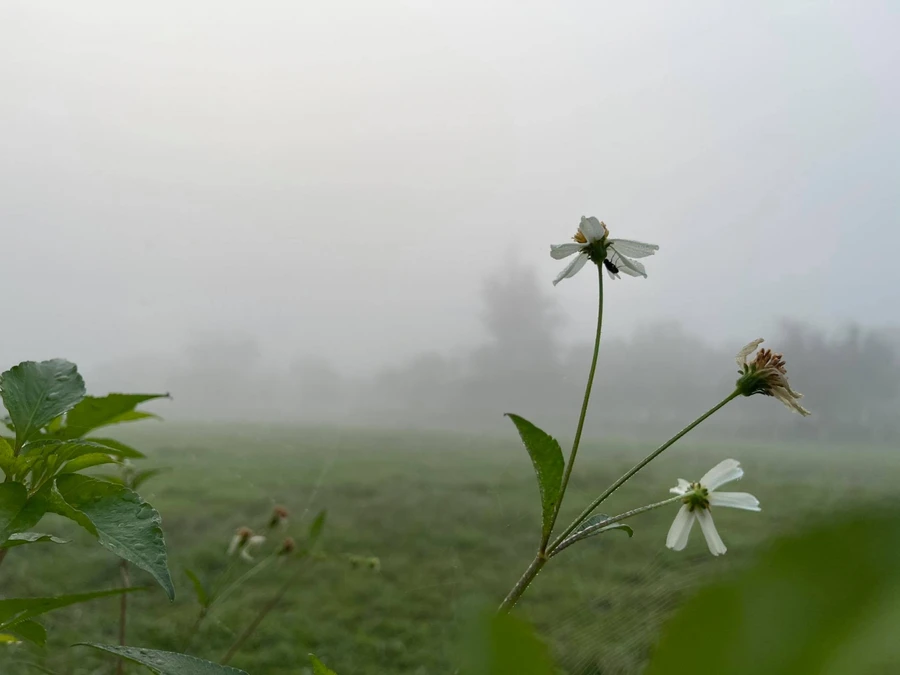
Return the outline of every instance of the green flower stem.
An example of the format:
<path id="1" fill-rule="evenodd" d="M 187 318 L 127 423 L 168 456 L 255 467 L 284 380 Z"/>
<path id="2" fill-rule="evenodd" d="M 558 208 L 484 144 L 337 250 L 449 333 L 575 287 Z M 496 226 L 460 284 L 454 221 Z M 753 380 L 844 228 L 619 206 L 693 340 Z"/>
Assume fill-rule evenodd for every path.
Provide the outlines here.
<path id="1" fill-rule="evenodd" d="M 573 521 L 553 543 L 550 547 L 550 551 L 556 551 L 559 547 L 579 525 L 591 515 L 597 507 L 632 477 L 663 452 L 704 421 L 717 412 L 731 401 L 740 396 L 741 392 L 737 389 L 719 403 L 684 428 L 632 468 L 617 480 L 598 497 Z"/>
<path id="2" fill-rule="evenodd" d="M 570 455 L 563 476 L 559 495 L 547 533 L 542 537 L 539 550 L 532 562 L 501 604 L 498 611 L 503 612 L 509 612 L 549 559 L 546 553 L 550 536 L 558 516 L 574 465 L 582 436 L 597 366 L 602 330 L 603 308 L 603 284 L 602 265 L 597 265 L 599 294 L 598 299 L 598 314 L 595 340 L 592 359 L 578 424 Z"/>
<path id="3" fill-rule="evenodd" d="M 550 551 L 549 557 L 553 557 L 570 546 L 582 540 L 591 536 L 600 530 L 610 525 L 627 519 L 639 514 L 681 501 L 685 499 L 680 495 L 668 499 L 631 510 L 599 522 L 576 533 L 570 536 Z"/>
<path id="4" fill-rule="evenodd" d="M 303 570 L 302 564 L 285 582 L 277 592 L 260 610 L 253 620 L 238 637 L 229 649 L 221 661 L 221 665 L 227 665 L 256 630 L 269 613 L 273 610 L 284 597 L 292 585 Z"/>
<path id="5" fill-rule="evenodd" d="M 558 517 L 579 448 L 588 409 L 594 379 L 596 373 L 602 330 L 604 297 L 603 292 L 603 265 L 597 265 L 599 294 L 598 299 L 598 311 L 595 340 L 591 365 L 586 386 L 579 420 L 573 444 L 562 480 L 559 495 L 547 533 L 542 539 L 538 559 L 546 553 L 550 535 Z"/>

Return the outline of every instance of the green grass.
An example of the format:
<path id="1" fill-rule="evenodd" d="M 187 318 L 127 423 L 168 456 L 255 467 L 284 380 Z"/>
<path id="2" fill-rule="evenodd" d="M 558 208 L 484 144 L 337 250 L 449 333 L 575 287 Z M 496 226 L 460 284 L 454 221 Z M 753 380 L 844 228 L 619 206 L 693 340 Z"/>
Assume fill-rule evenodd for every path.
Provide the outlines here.
<path id="1" fill-rule="evenodd" d="M 323 543 L 329 559 L 305 563 L 296 585 L 231 664 L 257 675 L 306 673 L 306 654 L 313 651 L 341 675 L 452 673 L 458 624 L 473 599 L 498 604 L 532 556 L 539 536 L 539 499 L 529 460 L 511 426 L 506 439 L 431 434 L 247 428 L 184 428 L 149 424 L 122 437 L 151 454 L 145 465 L 173 468 L 140 490 L 162 513 L 179 597 L 170 605 L 159 588 L 131 597 L 129 640 L 133 645 L 178 651 L 198 611 L 184 567 L 209 577 L 230 565 L 223 552 L 236 526 L 263 527 L 273 504 L 284 504 L 293 514 L 290 532 L 300 539 L 317 511 L 329 510 Z M 897 496 L 898 455 L 890 449 L 754 445 L 705 441 L 676 445 L 609 500 L 603 512 L 617 512 L 664 498 L 677 477 L 696 479 L 721 458 L 734 457 L 743 463 L 747 474 L 740 488 L 761 498 L 763 513 L 717 511 L 716 521 L 730 552 L 720 559 L 710 557 L 698 530 L 682 554 L 664 549 L 664 538 L 676 507 L 652 512 L 633 521 L 634 539 L 617 532 L 574 546 L 548 565 L 516 609 L 534 623 L 553 649 L 562 671 L 574 675 L 639 673 L 663 621 L 694 588 L 748 562 L 770 539 L 852 505 L 878 505 Z M 68 546 L 37 545 L 12 550 L 0 571 L 0 591 L 5 597 L 50 595 L 107 588 L 118 583 L 118 560 L 65 523 L 49 516 L 38 529 L 73 538 Z M 21 661 L 38 663 L 61 675 L 113 673 L 111 657 L 67 645 L 82 641 L 115 643 L 119 624 L 117 599 L 72 608 L 44 617 L 51 637 L 46 650 L 15 646 L 0 652 L 0 673 L 37 673 Z M 288 565 L 260 575 L 216 609 L 193 643 L 192 653 L 216 661 L 291 570 Z M 567 521 L 592 497 L 651 448 L 649 443 L 585 443 L 561 519 Z M 344 554 L 375 555 L 382 560 L 380 573 L 350 568 Z M 150 578 L 135 572 L 135 581 L 150 584 Z"/>

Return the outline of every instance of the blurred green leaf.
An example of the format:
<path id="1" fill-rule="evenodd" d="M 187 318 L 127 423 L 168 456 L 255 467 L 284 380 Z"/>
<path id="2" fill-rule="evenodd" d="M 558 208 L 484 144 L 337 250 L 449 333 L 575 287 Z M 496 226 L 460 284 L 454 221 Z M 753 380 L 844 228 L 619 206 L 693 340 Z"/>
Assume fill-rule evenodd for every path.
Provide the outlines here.
<path id="1" fill-rule="evenodd" d="M 330 669 L 326 666 L 313 654 L 308 654 L 313 667 L 313 675 L 337 675 L 336 672 Z"/>
<path id="2" fill-rule="evenodd" d="M 12 534 L 6 542 L 0 544 L 0 549 L 6 549 L 18 546 L 39 543 L 47 543 L 66 544 L 68 541 L 49 534 L 38 533 L 34 532 L 21 532 Z"/>
<path id="3" fill-rule="evenodd" d="M 79 438 L 98 428 L 111 425 L 148 418 L 157 416 L 145 412 L 135 411 L 136 406 L 146 401 L 168 397 L 168 394 L 128 394 L 114 393 L 103 397 L 87 396 L 67 414 L 65 425 L 57 433 L 57 437 L 69 439 Z"/>
<path id="4" fill-rule="evenodd" d="M 85 646 L 108 652 L 134 662 L 145 666 L 159 675 L 248 675 L 244 671 L 202 660 L 195 657 L 183 654 L 132 647 L 125 647 L 88 643 L 81 643 L 75 646 Z"/>
<path id="5" fill-rule="evenodd" d="M 308 546 L 311 550 L 316 545 L 322 534 L 326 520 L 327 512 L 328 511 L 322 510 L 317 515 L 311 524 L 308 536 Z"/>
<path id="6" fill-rule="evenodd" d="M 155 468 L 153 469 L 148 469 L 137 472 L 131 480 L 131 488 L 136 490 L 147 481 L 158 475 L 162 474 L 170 470 L 166 468 Z"/>
<path id="7" fill-rule="evenodd" d="M 24 508 L 28 500 L 28 490 L 23 484 L 15 482 L 0 483 L 0 542 L 5 542 L 11 533 L 15 531 L 14 525 Z"/>
<path id="8" fill-rule="evenodd" d="M 716 675 L 856 675 L 900 672 L 900 642 L 895 638 L 900 615 L 900 517 L 895 513 L 839 521 L 775 543 L 752 567 L 731 580 L 702 590 L 682 607 L 668 623 L 646 675 L 694 674 L 701 664 L 713 664 Z"/>
<path id="9" fill-rule="evenodd" d="M 464 675 L 556 675 L 557 671 L 553 664 L 548 647 L 539 639 L 530 625 L 518 617 L 503 613 L 499 614 L 492 608 L 479 612 L 467 627 L 461 654 L 462 667 L 460 673 Z"/>
<path id="10" fill-rule="evenodd" d="M 17 598 L 0 600 L 0 630 L 8 630 L 22 622 L 51 611 L 64 607 L 89 601 L 100 598 L 145 590 L 141 588 L 120 588 L 111 590 L 46 598 Z"/>
<path id="11" fill-rule="evenodd" d="M 71 509 L 59 508 L 56 512 L 77 522 L 97 537 L 100 544 L 122 558 L 149 572 L 161 585 L 171 600 L 175 593 L 167 563 L 167 556 L 164 537 L 158 512 L 134 491 L 120 485 L 76 474 L 64 474 L 57 478 L 56 485 L 60 498 Z"/>
<path id="12" fill-rule="evenodd" d="M 145 454 L 135 449 L 128 445 L 114 439 L 102 438 L 97 438 L 91 437 L 90 442 L 104 446 L 109 449 L 109 453 L 113 454 L 125 459 L 140 459 L 147 458 Z"/>
<path id="13" fill-rule="evenodd" d="M 11 633 L 27 641 L 42 647 L 46 645 L 47 635 L 46 629 L 40 624 L 34 621 L 26 620 L 16 624 L 9 629 Z"/>
<path id="14" fill-rule="evenodd" d="M 19 448 L 53 419 L 71 409 L 83 399 L 85 394 L 85 384 L 75 365 L 65 360 L 55 359 L 38 363 L 31 361 L 23 362 L 0 375 L 0 394 L 16 430 L 16 447 Z"/>
<path id="15" fill-rule="evenodd" d="M 196 573 L 189 569 L 185 569 L 185 573 L 193 584 L 196 596 L 199 603 L 204 608 L 209 606 L 210 595 L 202 581 Z"/>
<path id="16" fill-rule="evenodd" d="M 562 452 L 558 442 L 552 437 L 522 417 L 511 413 L 507 415 L 515 425 L 531 458 L 538 481 L 542 505 L 542 533 L 544 540 L 550 536 L 554 511 L 559 500 L 562 478 L 565 466 Z"/>
<path id="17" fill-rule="evenodd" d="M 15 457 L 13 449 L 5 439 L 0 438 L 0 468 L 4 473 L 6 475 L 12 475 L 15 463 Z"/>
<path id="18" fill-rule="evenodd" d="M 75 473 L 83 470 L 87 468 L 114 463 L 120 463 L 118 460 L 107 454 L 97 453 L 89 453 L 81 456 L 66 463 L 61 469 L 61 473 Z"/>

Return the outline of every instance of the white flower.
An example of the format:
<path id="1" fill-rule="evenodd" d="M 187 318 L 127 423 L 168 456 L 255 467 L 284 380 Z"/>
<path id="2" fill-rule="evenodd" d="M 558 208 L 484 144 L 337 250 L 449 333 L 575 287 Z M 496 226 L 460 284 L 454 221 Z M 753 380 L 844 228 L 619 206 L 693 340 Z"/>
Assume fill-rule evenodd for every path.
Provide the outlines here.
<path id="1" fill-rule="evenodd" d="M 683 479 L 678 479 L 678 485 L 670 490 L 671 493 L 682 496 L 684 502 L 677 514 L 667 536 L 666 547 L 678 551 L 686 547 L 689 535 L 695 521 L 699 522 L 710 551 L 715 556 L 724 554 L 727 550 L 718 533 L 711 514 L 711 507 L 718 506 L 760 512 L 759 501 L 752 494 L 737 492 L 714 492 L 722 485 L 740 479 L 743 475 L 743 470 L 737 460 L 726 459 L 708 471 L 697 483 L 691 483 Z"/>
<path id="2" fill-rule="evenodd" d="M 242 527 L 237 529 L 230 542 L 227 552 L 229 556 L 233 555 L 239 550 L 246 545 L 252 535 L 252 531 L 246 527 Z"/>
<path id="3" fill-rule="evenodd" d="M 594 217 L 582 217 L 577 233 L 573 238 L 575 242 L 558 245 L 551 245 L 551 256 L 555 259 L 559 260 L 575 254 L 576 256 L 553 282 L 555 286 L 562 280 L 574 276 L 590 260 L 605 266 L 610 278 L 619 278 L 619 272 L 632 276 L 647 276 L 644 266 L 631 258 L 640 258 L 652 255 L 658 250 L 658 246 L 625 239 L 608 239 L 609 231 L 605 224 Z"/>
<path id="4" fill-rule="evenodd" d="M 255 535 L 250 537 L 240 554 L 241 558 L 249 562 L 253 561 L 252 552 L 266 542 L 266 536 Z"/>
<path id="5" fill-rule="evenodd" d="M 790 409 L 804 416 L 812 414 L 799 404 L 802 394 L 793 390 L 788 382 L 783 355 L 764 348 L 759 350 L 751 360 L 747 359 L 765 340 L 757 339 L 744 347 L 735 357 L 741 376 L 736 384 L 744 396 L 761 394 L 774 397 Z"/>

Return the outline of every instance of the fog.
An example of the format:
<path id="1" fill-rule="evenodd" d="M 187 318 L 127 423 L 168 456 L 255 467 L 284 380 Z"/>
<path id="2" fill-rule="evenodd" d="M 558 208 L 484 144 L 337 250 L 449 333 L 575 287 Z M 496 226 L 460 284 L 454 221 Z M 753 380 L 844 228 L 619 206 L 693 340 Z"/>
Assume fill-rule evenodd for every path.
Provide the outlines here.
<path id="1" fill-rule="evenodd" d="M 7 2 L 0 5 L 0 192 L 5 330 L 0 349 L 3 364 L 61 356 L 80 363 L 92 390 L 169 390 L 166 417 L 374 423 L 473 428 L 495 423 L 506 410 L 570 421 L 580 396 L 593 329 L 596 289 L 590 272 L 551 287 L 560 266 L 547 249 L 572 237 L 582 214 L 598 216 L 616 236 L 660 244 L 659 254 L 647 261 L 649 277 L 608 283 L 597 422 L 684 421 L 734 379 L 733 352 L 760 335 L 786 353 L 793 380 L 819 413 L 815 434 L 863 426 L 877 436 L 895 430 L 897 355 L 900 143 L 899 16 L 889 3 L 690 3 L 158 2 Z M 731 422 L 791 434 L 793 421 L 771 401 L 755 401 Z"/>

